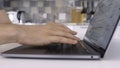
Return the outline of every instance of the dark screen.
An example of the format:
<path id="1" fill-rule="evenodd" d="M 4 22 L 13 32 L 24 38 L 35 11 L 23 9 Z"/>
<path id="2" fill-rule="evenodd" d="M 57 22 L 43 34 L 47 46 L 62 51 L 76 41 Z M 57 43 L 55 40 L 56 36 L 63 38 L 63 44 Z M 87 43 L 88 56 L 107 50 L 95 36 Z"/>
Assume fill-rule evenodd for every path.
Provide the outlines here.
<path id="1" fill-rule="evenodd" d="M 107 45 L 108 44 L 113 33 L 114 29 L 115 28 L 117 23 L 118 23 L 118 21 L 120 14 L 120 0 L 101 0 L 98 5 L 97 10 L 96 8 L 96 12 L 93 18 L 90 23 L 89 27 L 88 28 L 88 32 L 87 30 L 86 37 L 84 37 L 88 40 L 90 40 L 88 41 L 97 45 L 95 46 L 103 47 L 101 48 L 106 49 Z"/>

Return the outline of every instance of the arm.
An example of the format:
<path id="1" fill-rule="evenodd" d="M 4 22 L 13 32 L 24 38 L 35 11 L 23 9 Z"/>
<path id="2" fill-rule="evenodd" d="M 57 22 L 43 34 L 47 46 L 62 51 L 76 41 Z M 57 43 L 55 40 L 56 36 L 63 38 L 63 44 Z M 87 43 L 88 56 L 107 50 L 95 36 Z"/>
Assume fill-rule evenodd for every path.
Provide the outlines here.
<path id="1" fill-rule="evenodd" d="M 38 25 L 24 26 L 11 24 L 11 23 L 8 17 L 3 9 L 3 5 L 1 3 L 2 3 L 1 1 L 3 0 L 0 0 L 0 23 L 1 23 L 0 26 L 0 44 L 9 43 L 19 43 L 27 45 L 43 45 L 51 43 L 65 43 L 74 44 L 78 42 L 76 41 L 80 39 L 74 36 L 76 33 L 65 26 L 61 24 L 51 23 L 50 23 L 46 25 Z"/>
<path id="2" fill-rule="evenodd" d="M 17 35 L 17 31 L 14 25 L 10 24 L 0 24 L 0 44 L 11 43 L 16 43 L 17 36 L 15 35 Z"/>
<path id="3" fill-rule="evenodd" d="M 78 42 L 76 41 L 80 39 L 78 38 L 75 36 L 73 36 L 77 33 L 69 29 L 65 26 L 61 24 L 49 23 L 45 25 L 37 25 L 25 26 L 21 25 L 5 24 L 0 24 L 0 44 L 9 43 L 18 43 L 28 45 L 35 45 L 39 46 L 40 45 L 44 45 L 52 43 L 62 43 L 75 44 Z"/>

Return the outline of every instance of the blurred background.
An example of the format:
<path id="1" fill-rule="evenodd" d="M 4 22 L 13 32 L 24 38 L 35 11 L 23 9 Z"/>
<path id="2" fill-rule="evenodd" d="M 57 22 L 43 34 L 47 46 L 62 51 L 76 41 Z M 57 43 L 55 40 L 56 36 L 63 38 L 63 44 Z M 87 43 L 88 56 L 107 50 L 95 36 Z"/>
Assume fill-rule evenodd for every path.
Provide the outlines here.
<path id="1" fill-rule="evenodd" d="M 69 23 L 80 23 L 82 24 L 89 23 L 89 22 L 94 15 L 95 10 L 99 1 L 100 0 L 4 0 L 4 6 L 5 8 L 8 13 L 10 20 L 14 23 L 43 23 L 52 22 Z M 17 17 L 14 17 L 15 15 Z M 13 14 L 14 16 L 12 16 Z M 14 20 L 15 19 L 17 20 Z"/>

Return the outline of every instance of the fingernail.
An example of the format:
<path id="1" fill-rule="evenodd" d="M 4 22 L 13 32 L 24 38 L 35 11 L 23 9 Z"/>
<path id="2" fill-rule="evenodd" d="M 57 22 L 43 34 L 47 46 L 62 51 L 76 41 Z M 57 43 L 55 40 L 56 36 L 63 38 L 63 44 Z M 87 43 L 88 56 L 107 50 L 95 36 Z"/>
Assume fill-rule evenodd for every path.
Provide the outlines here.
<path id="1" fill-rule="evenodd" d="M 82 39 L 78 38 L 76 39 L 79 41 Z"/>
<path id="2" fill-rule="evenodd" d="M 78 42 L 75 40 L 74 39 L 73 44 L 76 44 Z"/>
<path id="3" fill-rule="evenodd" d="M 78 33 L 74 31 L 72 32 L 76 35 Z"/>

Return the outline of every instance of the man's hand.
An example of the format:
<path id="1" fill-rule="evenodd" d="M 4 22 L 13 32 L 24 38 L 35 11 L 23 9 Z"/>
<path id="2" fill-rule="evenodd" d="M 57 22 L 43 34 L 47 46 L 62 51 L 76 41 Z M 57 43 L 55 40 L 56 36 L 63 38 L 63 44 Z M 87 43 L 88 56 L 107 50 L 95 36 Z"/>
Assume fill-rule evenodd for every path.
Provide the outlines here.
<path id="1" fill-rule="evenodd" d="M 19 33 L 18 34 L 17 42 L 23 44 L 28 45 L 32 45 L 36 46 L 49 44 L 52 43 L 65 43 L 72 44 L 76 44 L 79 39 L 80 38 L 78 38 L 75 36 L 73 36 L 77 34 L 77 33 L 71 30 L 67 27 L 61 24 L 55 23 L 49 23 L 45 25 L 39 25 L 25 26 L 19 26 L 18 29 Z"/>

